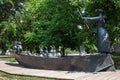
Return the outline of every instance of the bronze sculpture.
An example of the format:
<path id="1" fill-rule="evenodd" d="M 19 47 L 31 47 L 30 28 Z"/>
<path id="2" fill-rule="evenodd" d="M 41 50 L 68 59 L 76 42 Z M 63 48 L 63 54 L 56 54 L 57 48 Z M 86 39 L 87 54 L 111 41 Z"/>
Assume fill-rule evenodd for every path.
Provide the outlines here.
<path id="1" fill-rule="evenodd" d="M 110 53 L 110 42 L 109 35 L 104 26 L 105 26 L 105 19 L 104 21 L 105 17 L 105 16 L 102 15 L 103 11 L 104 10 L 100 9 L 97 10 L 99 14 L 97 17 L 83 17 L 80 12 L 78 8 L 78 11 L 81 17 L 84 21 L 86 23 L 90 23 L 95 22 L 93 23 L 97 22 L 96 33 L 97 33 L 98 41 L 97 39 L 98 48 L 98 52 L 101 53 Z"/>

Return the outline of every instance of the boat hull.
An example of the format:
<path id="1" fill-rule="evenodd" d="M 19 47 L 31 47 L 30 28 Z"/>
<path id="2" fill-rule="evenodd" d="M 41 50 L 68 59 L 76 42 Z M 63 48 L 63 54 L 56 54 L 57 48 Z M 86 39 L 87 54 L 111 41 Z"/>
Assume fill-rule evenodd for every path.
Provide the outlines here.
<path id="1" fill-rule="evenodd" d="M 93 72 L 96 72 L 106 70 L 106 71 L 109 70 L 115 70 L 113 60 L 111 59 L 111 55 L 93 55 L 79 56 L 75 56 L 59 57 L 55 58 L 54 56 L 54 58 L 50 57 L 51 58 L 47 57 L 31 56 L 19 54 L 12 54 L 19 63 L 20 64 L 26 67 L 33 68 L 45 69 L 54 70 L 60 70 L 75 71 Z"/>

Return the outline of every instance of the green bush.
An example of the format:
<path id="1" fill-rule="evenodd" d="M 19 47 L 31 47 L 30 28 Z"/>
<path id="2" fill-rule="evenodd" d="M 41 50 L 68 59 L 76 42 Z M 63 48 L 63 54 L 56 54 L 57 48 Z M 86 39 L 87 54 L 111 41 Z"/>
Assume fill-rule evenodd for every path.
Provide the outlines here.
<path id="1" fill-rule="evenodd" d="M 118 69 L 120 69 L 120 56 L 112 56 L 112 57 L 114 61 L 115 67 Z"/>

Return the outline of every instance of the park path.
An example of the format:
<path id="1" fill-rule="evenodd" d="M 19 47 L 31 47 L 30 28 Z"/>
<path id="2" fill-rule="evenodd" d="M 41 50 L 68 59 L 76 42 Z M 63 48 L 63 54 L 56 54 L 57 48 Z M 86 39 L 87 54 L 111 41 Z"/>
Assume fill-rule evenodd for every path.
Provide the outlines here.
<path id="1" fill-rule="evenodd" d="M 60 79 L 75 80 L 120 80 L 120 70 L 112 71 L 103 72 L 93 73 L 80 72 L 70 71 L 63 71 L 51 70 L 35 69 L 27 68 L 23 67 L 16 62 L 12 62 L 4 61 L 0 60 L 0 71 L 1 71 L 11 74 L 20 75 L 35 76 L 39 77 L 52 78 Z"/>
<path id="2" fill-rule="evenodd" d="M 0 80 L 13 80 L 5 77 L 0 77 Z"/>

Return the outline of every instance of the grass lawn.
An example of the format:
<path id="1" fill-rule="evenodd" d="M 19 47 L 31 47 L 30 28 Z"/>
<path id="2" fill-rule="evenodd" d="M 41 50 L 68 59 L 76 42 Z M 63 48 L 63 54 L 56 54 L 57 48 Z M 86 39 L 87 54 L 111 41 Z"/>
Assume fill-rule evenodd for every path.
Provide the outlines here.
<path id="1" fill-rule="evenodd" d="M 10 78 L 14 80 L 57 80 L 59 79 L 55 79 L 45 78 L 35 77 L 25 76 L 21 76 L 8 74 L 1 71 L 0 72 L 0 76 L 3 77 Z M 0 60 L 2 60 L 14 62 L 16 61 L 15 58 L 0 58 Z"/>
<path id="2" fill-rule="evenodd" d="M 10 61 L 11 62 L 15 62 L 16 61 L 15 58 L 0 58 L 0 60 Z"/>
<path id="3" fill-rule="evenodd" d="M 0 76 L 3 77 L 9 78 L 15 80 L 56 80 L 58 79 L 54 79 L 42 78 L 36 77 L 24 76 L 20 76 L 8 74 L 0 71 Z"/>

